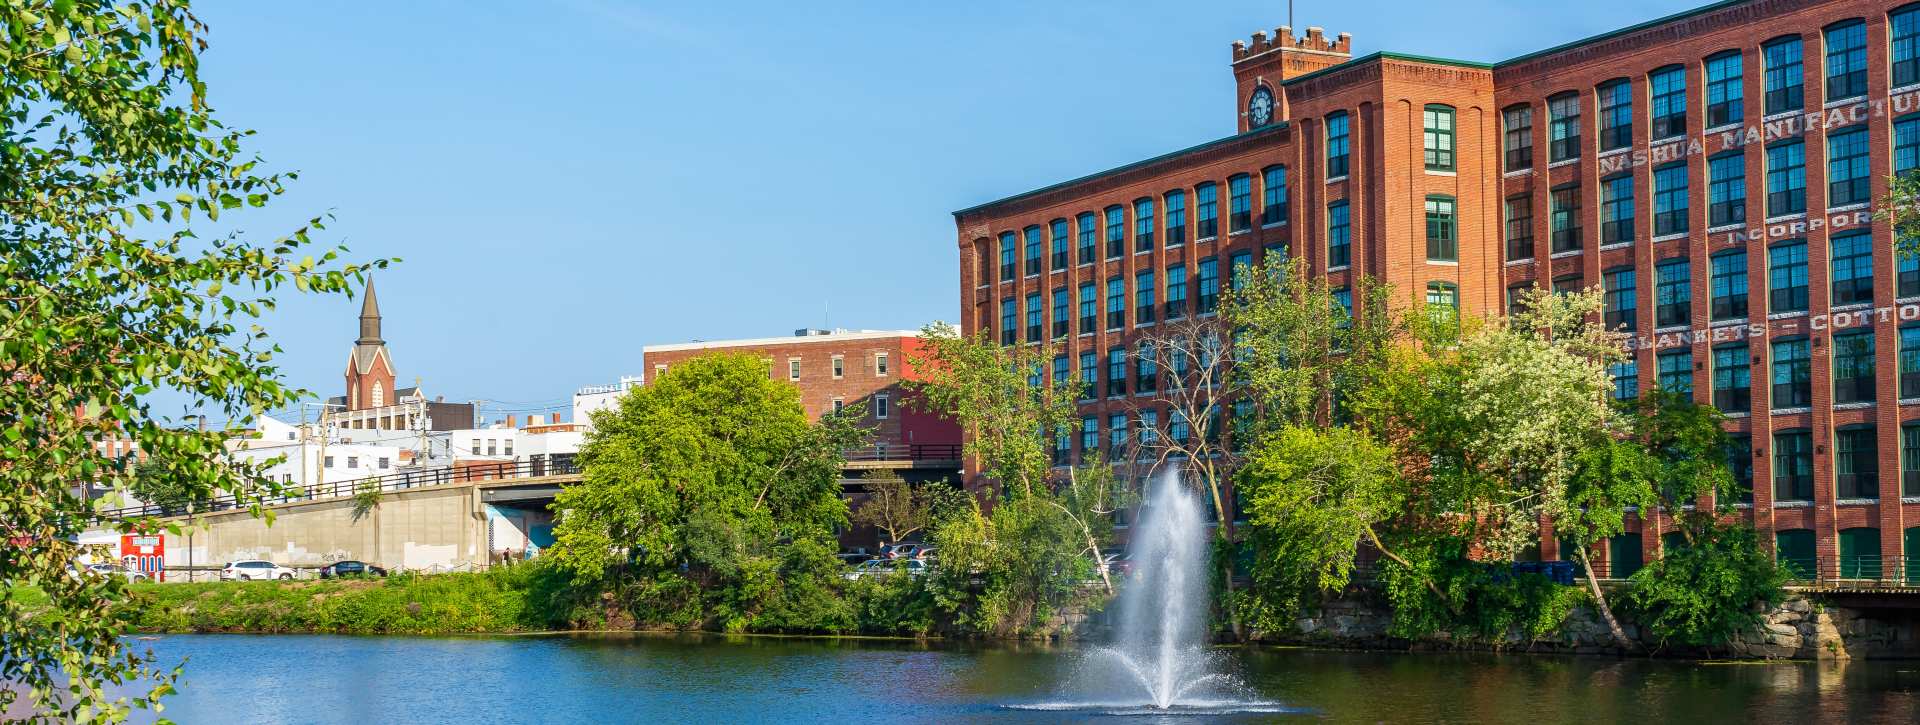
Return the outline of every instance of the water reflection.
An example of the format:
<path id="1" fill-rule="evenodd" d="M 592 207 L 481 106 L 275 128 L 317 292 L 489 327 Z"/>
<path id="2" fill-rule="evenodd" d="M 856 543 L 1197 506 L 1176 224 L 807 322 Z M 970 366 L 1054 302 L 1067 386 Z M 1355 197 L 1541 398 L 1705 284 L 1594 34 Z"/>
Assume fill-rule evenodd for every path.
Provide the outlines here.
<path id="1" fill-rule="evenodd" d="M 181 695 L 168 699 L 167 715 L 183 723 L 445 723 L 695 722 L 704 725 L 745 725 L 764 722 L 1083 722 L 1097 714 L 1007 709 L 1008 705 L 1044 701 L 1071 672 L 1083 649 L 1039 644 L 993 646 L 877 640 L 615 634 L 523 637 L 420 638 L 210 635 L 165 637 L 147 644 L 166 662 L 191 657 Z M 1440 654 L 1394 655 L 1294 649 L 1232 648 L 1224 653 L 1255 694 L 1293 711 L 1238 714 L 1218 722 L 1305 721 L 1428 723 L 1676 722 L 1691 725 L 1736 721 L 1888 723 L 1920 723 L 1920 662 L 1701 664 L 1614 659 Z M 1115 722 L 1193 722 L 1193 718 L 1127 718 Z"/>

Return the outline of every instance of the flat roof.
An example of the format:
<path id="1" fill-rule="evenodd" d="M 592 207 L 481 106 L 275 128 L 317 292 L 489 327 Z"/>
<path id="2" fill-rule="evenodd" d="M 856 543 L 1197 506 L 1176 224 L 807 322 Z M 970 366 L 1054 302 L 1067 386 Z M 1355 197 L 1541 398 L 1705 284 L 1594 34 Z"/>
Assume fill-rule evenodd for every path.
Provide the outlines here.
<path id="1" fill-rule="evenodd" d="M 643 354 L 658 352 L 669 352 L 721 348 L 758 347 L 768 346 L 866 340 L 907 337 L 919 337 L 920 331 L 896 330 L 858 330 L 854 331 L 839 331 L 827 334 L 811 335 L 794 335 L 775 337 L 676 343 L 643 346 Z"/>
<path id="2" fill-rule="evenodd" d="M 956 217 L 991 207 L 1038 195 L 1171 159 L 1217 146 L 1273 132 L 1288 127 L 1288 122 L 1280 121 L 1267 126 L 1152 157 L 1017 194 L 976 205 L 953 212 Z"/>
<path id="3" fill-rule="evenodd" d="M 1282 81 L 1284 86 L 1383 60 L 1396 60 L 1490 70 L 1547 56 L 1668 23 L 1746 3 L 1753 0 L 1722 0 L 1713 3 L 1496 62 L 1472 61 L 1384 51 L 1379 51 Z M 1268 126 L 1108 169 L 969 207 L 953 212 L 958 217 L 992 207 L 1032 197 L 1221 145 L 1287 127 L 1286 120 Z"/>

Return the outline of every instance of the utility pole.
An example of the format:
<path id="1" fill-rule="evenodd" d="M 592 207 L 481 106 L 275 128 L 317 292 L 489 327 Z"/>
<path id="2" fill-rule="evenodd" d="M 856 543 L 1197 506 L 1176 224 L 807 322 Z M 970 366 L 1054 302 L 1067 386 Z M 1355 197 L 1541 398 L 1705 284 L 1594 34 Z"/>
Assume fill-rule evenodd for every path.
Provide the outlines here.
<path id="1" fill-rule="evenodd" d="M 320 412 L 320 439 L 314 487 L 308 493 L 309 498 L 317 497 L 324 484 L 326 469 L 326 450 L 330 431 L 329 427 L 330 409 L 327 403 L 322 402 Z"/>

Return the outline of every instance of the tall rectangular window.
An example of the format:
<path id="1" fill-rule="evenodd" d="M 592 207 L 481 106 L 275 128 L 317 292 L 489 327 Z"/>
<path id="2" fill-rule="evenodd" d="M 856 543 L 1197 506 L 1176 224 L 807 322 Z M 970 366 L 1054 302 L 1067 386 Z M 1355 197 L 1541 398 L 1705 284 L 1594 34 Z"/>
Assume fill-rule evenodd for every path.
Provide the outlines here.
<path id="1" fill-rule="evenodd" d="M 1681 258 L 1665 260 L 1656 265 L 1656 327 L 1666 327 L 1691 324 L 1690 267 L 1689 259 Z"/>
<path id="2" fill-rule="evenodd" d="M 1108 207 L 1105 211 L 1105 222 L 1106 256 L 1110 259 L 1122 257 L 1125 253 L 1125 210 L 1123 206 L 1115 205 Z"/>
<path id="3" fill-rule="evenodd" d="M 1128 419 L 1125 413 L 1111 414 L 1108 419 L 1109 431 L 1108 435 L 1109 447 L 1109 458 L 1115 460 L 1124 458 L 1127 454 L 1126 447 L 1130 440 L 1131 433 L 1128 429 Z"/>
<path id="4" fill-rule="evenodd" d="M 1506 199 L 1504 205 L 1506 261 L 1512 261 L 1533 258 L 1533 231 L 1531 197 L 1527 195 L 1518 195 Z"/>
<path id="5" fill-rule="evenodd" d="M 1866 24 L 1856 20 L 1828 28 L 1824 33 L 1826 53 L 1825 58 L 1827 101 L 1833 101 L 1864 96 L 1867 92 Z"/>
<path id="6" fill-rule="evenodd" d="M 1005 232 L 1000 235 L 999 281 L 1006 282 L 1015 279 L 1018 269 L 1017 265 L 1018 243 L 1017 235 L 1012 232 Z"/>
<path id="7" fill-rule="evenodd" d="M 1122 278 L 1117 276 L 1109 279 L 1106 284 L 1106 300 L 1107 330 L 1117 330 L 1125 327 L 1125 288 Z"/>
<path id="8" fill-rule="evenodd" d="M 1096 353 L 1089 351 L 1080 354 L 1079 370 L 1082 387 L 1080 396 L 1082 400 L 1093 400 L 1097 394 L 1097 388 L 1100 378 L 1098 363 L 1098 357 Z"/>
<path id="9" fill-rule="evenodd" d="M 1026 276 L 1036 276 L 1044 272 L 1044 246 L 1045 242 L 1042 228 L 1037 225 L 1027 227 L 1024 231 L 1025 271 Z"/>
<path id="10" fill-rule="evenodd" d="M 1423 113 L 1423 151 L 1426 170 L 1439 171 L 1451 171 L 1455 169 L 1454 147 L 1454 108 L 1445 105 L 1432 104 L 1425 106 Z"/>
<path id="11" fill-rule="evenodd" d="M 1107 395 L 1111 397 L 1120 396 L 1126 394 L 1128 381 L 1130 377 L 1127 373 L 1127 366 L 1128 352 L 1126 347 L 1114 347 L 1109 350 L 1108 357 L 1107 380 Z"/>
<path id="12" fill-rule="evenodd" d="M 1328 268 L 1342 268 L 1351 264 L 1349 206 L 1347 200 L 1340 200 L 1328 204 Z"/>
<path id="13" fill-rule="evenodd" d="M 1713 378 L 1714 382 L 1713 397 L 1715 406 L 1725 414 L 1747 413 L 1750 409 L 1750 371 L 1751 361 L 1749 348 L 1743 344 L 1722 345 L 1713 349 Z"/>
<path id="14" fill-rule="evenodd" d="M 1097 221 L 1097 216 L 1089 211 L 1078 215 L 1077 219 L 1078 231 L 1078 264 L 1091 264 L 1097 259 L 1096 231 Z"/>
<path id="15" fill-rule="evenodd" d="M 1001 343 L 1005 345 L 1013 345 L 1018 339 L 1017 335 L 1018 301 L 1010 297 L 1002 300 L 1001 305 Z M 790 361 L 790 378 L 798 380 L 798 361 Z"/>
<path id="16" fill-rule="evenodd" d="M 1065 219 L 1056 219 L 1050 223 L 1051 249 L 1051 269 L 1055 271 L 1065 270 L 1069 267 L 1071 242 L 1069 230 L 1069 222 Z"/>
<path id="17" fill-rule="evenodd" d="M 1243 288 L 1247 281 L 1252 269 L 1252 252 L 1247 250 L 1234 252 L 1230 255 L 1228 264 L 1230 289 L 1237 291 Z"/>
<path id="18" fill-rule="evenodd" d="M 1136 252 L 1149 252 L 1155 248 L 1156 221 L 1155 216 L 1155 204 L 1152 197 L 1138 199 L 1134 203 L 1135 225 L 1135 246 Z"/>
<path id="19" fill-rule="evenodd" d="M 1801 430 L 1776 433 L 1774 439 L 1774 495 L 1776 500 L 1791 501 L 1811 501 L 1813 484 L 1812 457 L 1813 449 L 1810 431 Z"/>
<path id="20" fill-rule="evenodd" d="M 1349 152 L 1348 148 L 1349 138 L 1348 117 L 1345 112 L 1336 112 L 1327 116 L 1325 120 L 1327 161 L 1326 178 L 1330 180 L 1347 176 L 1349 169 Z"/>
<path id="21" fill-rule="evenodd" d="M 1708 58 L 1705 63 L 1707 86 L 1706 128 L 1712 128 L 1741 122 L 1743 114 L 1743 88 L 1742 57 L 1738 51 L 1729 51 Z"/>
<path id="22" fill-rule="evenodd" d="M 1726 447 L 1727 463 L 1734 480 L 1734 490 L 1738 502 L 1750 505 L 1753 501 L 1753 460 L 1754 454 L 1751 434 L 1730 434 Z"/>
<path id="23" fill-rule="evenodd" d="M 1533 148 L 1532 135 L 1532 107 L 1523 105 L 1506 109 L 1503 113 L 1503 136 L 1504 170 L 1510 172 L 1530 168 L 1533 162 L 1532 153 Z"/>
<path id="24" fill-rule="evenodd" d="M 1038 342 L 1043 339 L 1044 329 L 1044 306 L 1041 294 L 1036 293 L 1026 296 L 1026 342 Z"/>
<path id="25" fill-rule="evenodd" d="M 1867 402 L 1875 400 L 1874 334 L 1871 329 L 1835 334 L 1832 339 L 1834 402 L 1838 404 Z"/>
<path id="26" fill-rule="evenodd" d="M 1684 69 L 1678 65 L 1649 73 L 1650 113 L 1650 138 L 1656 140 L 1684 135 L 1687 129 L 1686 116 L 1686 85 Z"/>
<path id="27" fill-rule="evenodd" d="M 1209 314 L 1214 312 L 1217 306 L 1219 294 L 1219 276 L 1217 259 L 1209 257 L 1200 261 L 1197 269 L 1196 282 L 1196 301 L 1199 314 Z"/>
<path id="28" fill-rule="evenodd" d="M 1149 393 L 1155 391 L 1157 387 L 1157 358 L 1153 346 L 1148 342 L 1142 341 L 1139 346 L 1137 356 L 1137 391 L 1141 393 Z"/>
<path id="29" fill-rule="evenodd" d="M 1896 279 L 1897 289 L 1896 294 L 1898 298 L 1905 299 L 1920 295 L 1920 255 L 1896 254 Z"/>
<path id="30" fill-rule="evenodd" d="M 1444 329 L 1457 325 L 1459 318 L 1459 300 L 1457 287 L 1451 283 L 1435 282 L 1428 284 L 1426 298 L 1429 317 L 1436 325 Z"/>
<path id="31" fill-rule="evenodd" d="M 1070 371 L 1068 358 L 1064 355 L 1059 355 L 1054 358 L 1052 372 L 1051 384 L 1057 387 L 1067 384 L 1070 380 Z"/>
<path id="32" fill-rule="evenodd" d="M 1288 202 L 1287 171 L 1285 167 L 1274 166 L 1263 171 L 1263 201 L 1261 222 L 1264 227 L 1285 223 L 1288 219 Z"/>
<path id="33" fill-rule="evenodd" d="M 1581 225 L 1579 207 L 1579 190 L 1577 186 L 1566 186 L 1552 190 L 1550 197 L 1550 220 L 1552 251 L 1557 252 L 1577 250 L 1581 248 Z"/>
<path id="34" fill-rule="evenodd" d="M 1712 318 L 1716 321 L 1742 319 L 1748 316 L 1747 256 L 1745 251 L 1735 250 L 1714 255 L 1711 259 Z"/>
<path id="35" fill-rule="evenodd" d="M 1689 229 L 1688 166 L 1683 162 L 1656 169 L 1653 176 L 1655 204 L 1654 233 L 1656 237 L 1677 234 L 1685 234 Z"/>
<path id="36" fill-rule="evenodd" d="M 1772 384 L 1771 390 L 1772 408 L 1777 409 L 1803 408 L 1811 405 L 1811 358 L 1808 340 L 1803 338 L 1776 341 L 1772 343 Z"/>
<path id="37" fill-rule="evenodd" d="M 1808 308 L 1808 283 L 1807 252 L 1805 241 L 1792 241 L 1769 248 L 1769 311 L 1774 313 L 1804 311 Z"/>
<path id="38" fill-rule="evenodd" d="M 1908 424 L 1902 427 L 1901 436 L 1901 490 L 1904 497 L 1920 496 L 1920 425 Z"/>
<path id="39" fill-rule="evenodd" d="M 1452 197 L 1440 196 L 1428 196 L 1425 201 L 1427 248 L 1427 258 L 1431 261 L 1457 261 L 1458 257 L 1455 215 L 1455 201 Z"/>
<path id="40" fill-rule="evenodd" d="M 1891 87 L 1900 88 L 1920 82 L 1920 8 L 1911 6 L 1889 14 L 1889 25 L 1891 68 Z"/>
<path id="41" fill-rule="evenodd" d="M 1899 398 L 1904 400 L 1920 398 L 1920 326 L 1909 326 L 1900 328 L 1899 333 L 1900 346 L 1899 351 Z"/>
<path id="42" fill-rule="evenodd" d="M 1633 115 L 1631 83 L 1624 79 L 1601 85 L 1597 90 L 1599 117 L 1599 150 L 1605 151 L 1629 147 L 1632 143 L 1632 127 Z"/>
<path id="43" fill-rule="evenodd" d="M 1608 369 L 1613 383 L 1612 397 L 1617 400 L 1630 400 L 1638 397 L 1638 387 L 1637 364 L 1635 360 L 1629 359 L 1611 364 Z"/>
<path id="44" fill-rule="evenodd" d="M 1861 231 L 1834 236 L 1832 240 L 1832 304 L 1836 306 L 1871 303 L 1873 299 L 1872 245 L 1869 231 Z"/>
<path id="45" fill-rule="evenodd" d="M 1098 320 L 1097 315 L 1097 295 L 1095 285 L 1091 283 L 1086 283 L 1079 286 L 1078 302 L 1080 323 L 1078 331 L 1082 334 L 1091 334 L 1097 331 Z"/>
<path id="46" fill-rule="evenodd" d="M 1920 167 L 1920 115 L 1911 115 L 1895 122 L 1893 126 L 1893 169 L 1896 174 L 1908 173 Z"/>
<path id="47" fill-rule="evenodd" d="M 1836 499 L 1877 499 L 1879 495 L 1878 488 L 1878 470 L 1877 433 L 1874 425 L 1870 424 L 1843 428 L 1835 431 L 1835 445 Z"/>
<path id="48" fill-rule="evenodd" d="M 1746 199 L 1745 174 L 1745 158 L 1739 152 L 1717 156 L 1709 160 L 1709 228 L 1743 224 L 1745 220 Z"/>
<path id="49" fill-rule="evenodd" d="M 1187 313 L 1187 299 L 1186 286 L 1187 270 L 1184 265 L 1175 265 L 1167 268 L 1166 273 L 1167 282 L 1166 293 L 1165 318 L 1171 320 L 1183 318 Z"/>
<path id="50" fill-rule="evenodd" d="M 1070 309 L 1072 301 L 1066 288 L 1054 288 L 1051 296 L 1053 337 L 1057 339 L 1067 337 L 1071 332 L 1070 318 L 1071 316 Z"/>
<path id="51" fill-rule="evenodd" d="M 1799 139 L 1774 145 L 1767 149 L 1767 182 L 1768 194 L 1767 213 L 1770 218 L 1805 212 L 1805 173 L 1804 142 Z"/>
<path id="52" fill-rule="evenodd" d="M 1173 190 L 1164 195 L 1166 212 L 1166 242 L 1169 247 L 1183 245 L 1187 238 L 1185 196 L 1184 190 Z"/>
<path id="53" fill-rule="evenodd" d="M 1869 144 L 1867 127 L 1863 125 L 1828 135 L 1828 177 L 1829 189 L 1827 204 L 1829 208 L 1870 203 L 1870 178 Z"/>
<path id="54" fill-rule="evenodd" d="M 1636 272 L 1631 266 L 1608 271 L 1603 274 L 1605 289 L 1604 323 L 1608 329 L 1628 331 L 1636 330 L 1637 293 Z"/>
<path id="55" fill-rule="evenodd" d="M 1097 454 L 1099 442 L 1099 418 L 1092 416 L 1087 416 L 1082 419 L 1081 440 L 1081 454 L 1083 462 L 1093 460 Z"/>
<path id="56" fill-rule="evenodd" d="M 1251 177 L 1247 174 L 1237 174 L 1229 178 L 1230 206 L 1229 221 L 1231 234 L 1250 230 L 1252 226 L 1252 202 Z"/>
<path id="57" fill-rule="evenodd" d="M 1136 286 L 1135 313 L 1138 325 L 1153 323 L 1156 317 L 1157 308 L 1156 299 L 1155 275 L 1152 270 L 1139 272 L 1136 276 Z"/>
<path id="58" fill-rule="evenodd" d="M 1764 67 L 1765 112 L 1769 115 L 1803 108 L 1804 75 L 1802 65 L 1802 46 L 1800 38 L 1793 37 L 1774 41 L 1762 47 Z"/>
<path id="59" fill-rule="evenodd" d="M 1630 173 L 1615 176 L 1601 181 L 1601 237 L 1600 242 L 1603 246 L 1631 242 L 1633 238 L 1635 225 L 1634 180 Z"/>
<path id="60" fill-rule="evenodd" d="M 1549 161 L 1554 162 L 1580 157 L 1581 116 L 1580 99 L 1577 93 L 1569 92 L 1548 99 L 1549 131 L 1550 140 Z"/>
<path id="61" fill-rule="evenodd" d="M 1217 185 L 1211 182 L 1204 182 L 1196 186 L 1196 217 L 1197 227 L 1196 238 L 1203 240 L 1217 237 Z"/>
<path id="62" fill-rule="evenodd" d="M 1668 392 L 1683 395 L 1690 395 L 1693 389 L 1693 376 L 1692 352 L 1689 347 L 1659 353 L 1656 357 L 1660 388 Z"/>

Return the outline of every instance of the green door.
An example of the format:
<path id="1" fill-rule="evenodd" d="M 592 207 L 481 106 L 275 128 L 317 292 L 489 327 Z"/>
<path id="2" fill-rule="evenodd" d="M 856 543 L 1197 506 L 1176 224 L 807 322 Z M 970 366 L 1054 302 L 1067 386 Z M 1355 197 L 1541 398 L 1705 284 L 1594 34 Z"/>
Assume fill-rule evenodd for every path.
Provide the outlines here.
<path id="1" fill-rule="evenodd" d="M 1776 532 L 1776 551 L 1777 559 L 1794 579 L 1812 579 L 1816 568 L 1816 554 L 1814 534 L 1811 530 L 1797 529 Z"/>
<path id="2" fill-rule="evenodd" d="M 1905 585 L 1910 586 L 1920 585 L 1920 527 L 1914 527 L 1905 530 L 1903 544 L 1905 563 Z"/>
<path id="3" fill-rule="evenodd" d="M 1637 534 L 1628 533 L 1611 537 L 1609 541 L 1609 577 L 1617 579 L 1623 579 L 1629 577 L 1640 569 L 1643 563 L 1641 537 Z"/>
<path id="4" fill-rule="evenodd" d="M 1878 528 L 1855 528 L 1839 531 L 1840 577 L 1851 579 L 1879 579 L 1881 571 L 1881 557 L 1880 534 Z"/>

